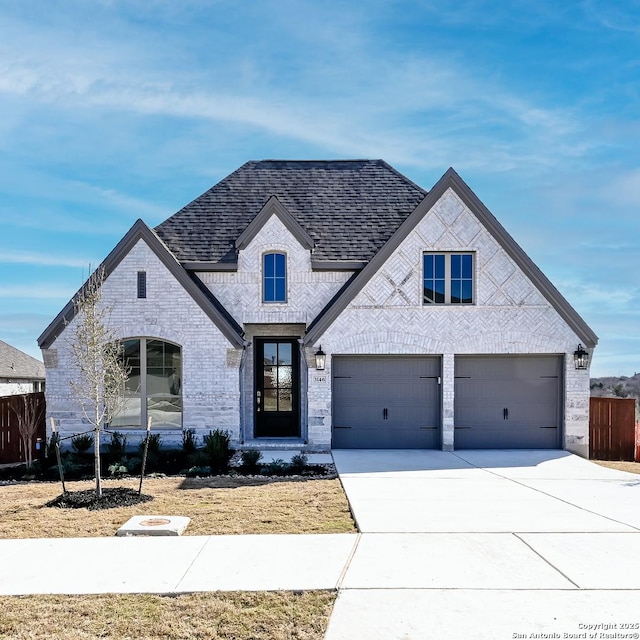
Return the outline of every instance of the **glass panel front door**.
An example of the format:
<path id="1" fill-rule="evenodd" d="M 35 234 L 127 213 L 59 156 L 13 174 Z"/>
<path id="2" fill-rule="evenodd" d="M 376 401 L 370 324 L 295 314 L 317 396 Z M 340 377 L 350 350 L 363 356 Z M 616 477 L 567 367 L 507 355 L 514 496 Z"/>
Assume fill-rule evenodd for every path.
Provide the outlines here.
<path id="1" fill-rule="evenodd" d="M 296 339 L 258 339 L 256 343 L 255 402 L 256 430 L 255 437 L 297 437 L 299 432 L 299 358 Z"/>

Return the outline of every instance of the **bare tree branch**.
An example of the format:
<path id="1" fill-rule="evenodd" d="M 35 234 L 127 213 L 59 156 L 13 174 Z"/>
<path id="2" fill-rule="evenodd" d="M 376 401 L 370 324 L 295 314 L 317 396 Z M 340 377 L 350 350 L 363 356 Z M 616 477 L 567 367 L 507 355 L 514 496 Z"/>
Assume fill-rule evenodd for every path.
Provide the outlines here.
<path id="1" fill-rule="evenodd" d="M 76 327 L 70 342 L 71 361 L 77 374 L 70 382 L 71 389 L 82 407 L 83 417 L 94 427 L 94 443 L 96 490 L 98 496 L 102 494 L 100 460 L 100 432 L 125 405 L 124 388 L 130 369 L 123 360 L 121 343 L 114 330 L 110 328 L 109 323 L 112 307 L 102 303 L 101 291 L 106 277 L 104 267 L 99 267 L 89 278 L 74 300 L 76 312 Z"/>

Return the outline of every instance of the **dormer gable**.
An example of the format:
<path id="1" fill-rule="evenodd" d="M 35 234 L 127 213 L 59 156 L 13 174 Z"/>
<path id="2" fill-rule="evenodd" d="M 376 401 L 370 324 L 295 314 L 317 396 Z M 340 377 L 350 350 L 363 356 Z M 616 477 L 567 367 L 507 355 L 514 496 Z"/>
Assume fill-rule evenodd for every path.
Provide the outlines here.
<path id="1" fill-rule="evenodd" d="M 280 201 L 276 196 L 271 196 L 267 202 L 260 211 L 238 237 L 235 242 L 235 246 L 237 250 L 241 250 L 247 247 L 251 241 L 255 238 L 262 229 L 266 223 L 272 216 L 276 216 L 296 239 L 305 250 L 313 250 L 315 243 L 309 235 Z"/>

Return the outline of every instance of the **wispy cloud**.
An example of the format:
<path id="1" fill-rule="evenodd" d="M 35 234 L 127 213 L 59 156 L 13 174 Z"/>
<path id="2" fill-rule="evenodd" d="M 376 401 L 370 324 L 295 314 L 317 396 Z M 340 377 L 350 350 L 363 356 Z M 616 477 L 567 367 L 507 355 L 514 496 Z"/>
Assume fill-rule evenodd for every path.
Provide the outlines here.
<path id="1" fill-rule="evenodd" d="M 52 266 L 76 268 L 86 268 L 88 264 L 97 264 L 97 260 L 84 259 L 73 256 L 59 256 L 44 252 L 40 253 L 23 251 L 6 251 L 0 250 L 0 263 L 13 264 L 23 264 L 45 266 Z"/>
<path id="2" fill-rule="evenodd" d="M 57 284 L 47 285 L 42 284 L 36 285 L 0 285 L 0 298 L 11 299 L 44 300 L 69 300 L 76 291 L 71 287 L 66 286 L 61 286 Z"/>

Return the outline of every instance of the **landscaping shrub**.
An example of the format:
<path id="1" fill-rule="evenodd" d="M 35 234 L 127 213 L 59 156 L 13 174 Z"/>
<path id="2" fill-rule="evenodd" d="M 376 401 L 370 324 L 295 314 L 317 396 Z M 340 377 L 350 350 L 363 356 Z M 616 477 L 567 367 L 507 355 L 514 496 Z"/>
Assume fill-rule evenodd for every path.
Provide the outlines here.
<path id="1" fill-rule="evenodd" d="M 284 460 L 280 459 L 275 459 L 263 467 L 263 471 L 268 475 L 282 476 L 286 475 L 289 469 L 289 465 Z"/>
<path id="2" fill-rule="evenodd" d="M 162 443 L 162 439 L 159 433 L 149 434 L 148 439 L 149 440 L 147 449 L 148 453 L 158 454 L 160 450 Z M 141 456 L 144 451 L 147 438 L 143 438 L 139 444 L 138 447 Z"/>
<path id="3" fill-rule="evenodd" d="M 182 434 L 182 449 L 186 455 L 190 455 L 196 452 L 197 446 L 197 439 L 194 429 L 185 429 Z"/>
<path id="4" fill-rule="evenodd" d="M 230 436 L 228 432 L 220 429 L 217 429 L 204 436 L 204 451 L 208 459 L 212 473 L 217 474 L 227 473 L 229 469 L 229 463 L 233 453 L 230 447 Z"/>
<path id="5" fill-rule="evenodd" d="M 308 465 L 308 456 L 303 453 L 294 455 L 291 459 L 290 466 L 292 472 L 299 474 L 306 470 Z"/>
<path id="6" fill-rule="evenodd" d="M 241 468 L 247 472 L 253 473 L 257 473 L 259 470 L 259 462 L 262 457 L 261 451 L 254 449 L 249 449 L 241 452 Z"/>
<path id="7" fill-rule="evenodd" d="M 74 451 L 78 454 L 86 454 L 93 445 L 94 440 L 93 435 L 89 434 L 79 434 L 74 436 L 71 440 L 71 444 Z"/>
<path id="8" fill-rule="evenodd" d="M 127 441 L 127 436 L 117 431 L 110 432 L 111 439 L 106 445 L 106 454 L 107 458 L 111 463 L 118 462 L 125 456 Z"/>

